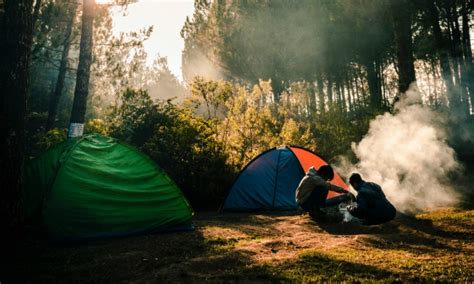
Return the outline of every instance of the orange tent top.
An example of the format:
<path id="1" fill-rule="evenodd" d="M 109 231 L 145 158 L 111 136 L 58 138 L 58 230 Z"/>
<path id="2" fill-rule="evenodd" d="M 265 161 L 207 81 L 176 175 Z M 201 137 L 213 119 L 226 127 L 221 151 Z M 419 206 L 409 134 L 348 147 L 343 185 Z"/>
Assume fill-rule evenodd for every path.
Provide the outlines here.
<path id="1" fill-rule="evenodd" d="M 306 173 L 311 166 L 318 170 L 321 166 L 328 164 L 324 160 L 314 153 L 306 149 L 291 146 L 290 149 L 295 154 L 299 161 L 305 173 Z M 330 182 L 347 190 L 349 190 L 348 186 L 336 172 L 334 175 L 334 179 Z M 329 191 L 328 198 L 331 198 L 340 195 L 340 193 L 332 192 L 334 191 Z"/>

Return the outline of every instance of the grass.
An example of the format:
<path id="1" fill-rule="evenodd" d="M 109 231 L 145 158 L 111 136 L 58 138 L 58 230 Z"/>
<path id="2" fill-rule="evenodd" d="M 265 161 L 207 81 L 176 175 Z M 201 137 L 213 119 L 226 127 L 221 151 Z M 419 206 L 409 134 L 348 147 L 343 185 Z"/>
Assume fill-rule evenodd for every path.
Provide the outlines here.
<path id="1" fill-rule="evenodd" d="M 25 255 L 19 256 L 13 271 L 16 279 L 31 282 L 242 282 L 432 282 L 474 282 L 474 210 L 443 208 L 412 216 L 399 215 L 394 221 L 384 225 L 368 227 L 340 223 L 316 222 L 305 215 L 296 215 L 290 212 L 255 214 L 198 214 L 195 219 L 196 231 L 141 236 L 65 245 L 50 244 L 31 240 L 25 244 Z"/>
<path id="2" fill-rule="evenodd" d="M 474 217 L 474 210 L 465 210 L 453 208 L 443 208 L 445 209 L 440 209 L 433 211 L 425 213 L 419 214 L 416 217 L 420 219 L 423 219 L 435 221 L 456 221 L 454 222 L 463 221 L 472 221 Z"/>
<path id="3" fill-rule="evenodd" d="M 277 267 L 272 267 L 272 270 L 281 271 L 282 279 L 306 282 L 321 281 L 371 281 L 375 280 L 382 281 L 404 281 L 415 282 L 436 280 L 437 281 L 468 281 L 474 277 L 471 270 L 463 269 L 465 261 L 469 260 L 468 255 L 459 255 L 435 256 L 428 254 L 411 253 L 401 249 L 382 249 L 359 247 L 355 248 L 339 248 L 332 250 L 313 250 L 300 254 L 297 260 L 289 262 Z"/>

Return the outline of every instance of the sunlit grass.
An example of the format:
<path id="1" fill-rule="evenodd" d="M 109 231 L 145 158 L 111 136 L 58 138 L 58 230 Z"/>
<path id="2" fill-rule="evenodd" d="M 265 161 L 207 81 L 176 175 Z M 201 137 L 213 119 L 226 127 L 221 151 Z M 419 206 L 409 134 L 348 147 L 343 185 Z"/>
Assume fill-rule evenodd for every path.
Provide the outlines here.
<path id="1" fill-rule="evenodd" d="M 408 281 L 412 282 L 427 281 L 456 281 L 465 282 L 473 279 L 473 257 L 465 254 L 448 254 L 441 256 L 411 254 L 405 250 L 364 248 L 360 249 L 350 248 L 338 248 L 333 250 L 309 250 L 300 254 L 296 260 L 275 266 L 270 263 L 255 266 L 248 270 L 258 275 L 264 271 L 268 274 L 281 280 L 301 282 L 342 281 L 369 282 L 374 280 L 391 282 L 396 281 Z"/>
<path id="2" fill-rule="evenodd" d="M 443 220 L 474 220 L 474 210 L 464 210 L 452 208 L 446 208 L 442 209 L 439 209 L 435 211 L 419 214 L 418 213 L 417 218 L 423 219 L 434 220 L 432 221 Z"/>

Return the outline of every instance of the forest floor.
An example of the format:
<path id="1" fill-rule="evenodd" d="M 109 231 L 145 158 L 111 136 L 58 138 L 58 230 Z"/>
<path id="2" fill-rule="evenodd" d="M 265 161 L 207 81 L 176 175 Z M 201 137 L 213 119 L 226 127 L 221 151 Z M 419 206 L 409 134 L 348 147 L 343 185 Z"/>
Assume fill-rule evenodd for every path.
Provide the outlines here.
<path id="1" fill-rule="evenodd" d="M 295 212 L 249 213 L 199 213 L 194 217 L 195 231 L 147 235 L 105 240 L 79 244 L 59 245 L 31 244 L 28 256 L 17 269 L 21 278 L 34 282 L 239 282 L 310 282 L 331 281 L 370 282 L 374 281 L 393 282 L 455 281 L 472 283 L 474 279 L 474 210 L 447 208 L 440 208 L 415 216 L 397 215 L 396 219 L 384 225 L 368 226 L 329 221 L 317 221 Z"/>

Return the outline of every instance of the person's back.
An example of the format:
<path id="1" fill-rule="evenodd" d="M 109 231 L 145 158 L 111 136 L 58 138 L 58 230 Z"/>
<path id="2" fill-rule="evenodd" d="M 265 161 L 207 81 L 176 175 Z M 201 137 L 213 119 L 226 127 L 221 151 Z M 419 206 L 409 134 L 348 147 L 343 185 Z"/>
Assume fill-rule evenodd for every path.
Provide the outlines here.
<path id="1" fill-rule="evenodd" d="M 356 200 L 357 204 L 363 202 L 367 204 L 366 210 L 366 214 L 365 219 L 367 224 L 372 225 L 384 223 L 393 220 L 396 214 L 396 209 L 389 201 L 386 197 L 379 185 L 371 182 L 365 182 L 361 187 L 358 193 Z"/>
<path id="2" fill-rule="evenodd" d="M 365 181 L 361 179 L 360 175 L 354 173 L 351 177 L 350 182 L 353 187 L 358 193 L 355 203 L 348 208 L 349 213 L 354 216 L 363 219 L 365 224 L 372 225 L 388 222 L 394 219 L 396 214 L 396 209 L 385 196 L 380 186 L 374 183 Z"/>
<path id="3" fill-rule="evenodd" d="M 313 167 L 311 167 L 304 176 L 296 190 L 295 198 L 297 203 L 300 204 L 304 203 L 308 199 L 315 188 L 322 188 L 326 187 L 326 183 L 324 180 Z"/>

